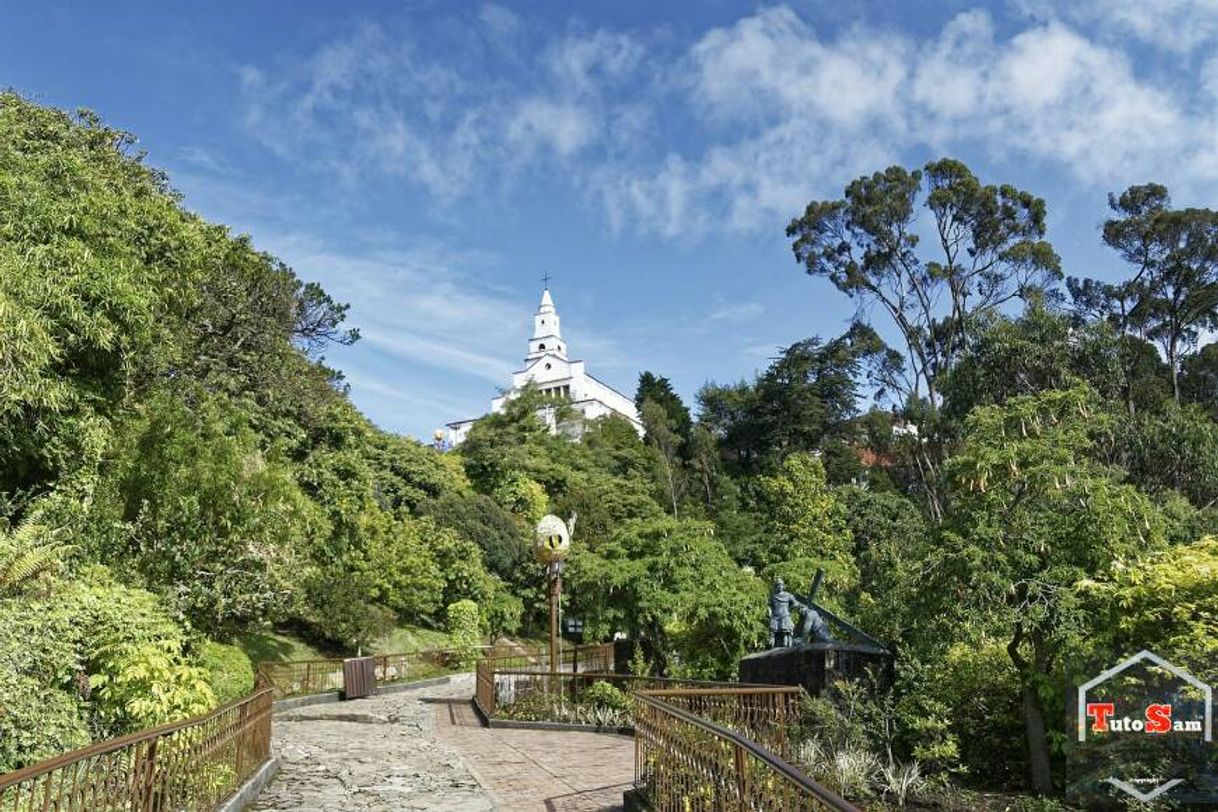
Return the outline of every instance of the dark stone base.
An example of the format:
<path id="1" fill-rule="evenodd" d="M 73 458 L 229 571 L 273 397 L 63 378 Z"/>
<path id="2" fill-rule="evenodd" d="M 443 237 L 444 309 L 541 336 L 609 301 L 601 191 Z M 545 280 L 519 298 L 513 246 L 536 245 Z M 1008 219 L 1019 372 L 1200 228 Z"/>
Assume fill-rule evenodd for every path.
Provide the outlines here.
<path id="1" fill-rule="evenodd" d="M 812 696 L 818 696 L 838 677 L 857 678 L 863 676 L 868 668 L 877 667 L 883 679 L 891 667 L 892 657 L 886 650 L 864 644 L 833 641 L 801 644 L 759 652 L 745 657 L 739 662 L 739 680 L 743 683 L 802 686 Z"/>

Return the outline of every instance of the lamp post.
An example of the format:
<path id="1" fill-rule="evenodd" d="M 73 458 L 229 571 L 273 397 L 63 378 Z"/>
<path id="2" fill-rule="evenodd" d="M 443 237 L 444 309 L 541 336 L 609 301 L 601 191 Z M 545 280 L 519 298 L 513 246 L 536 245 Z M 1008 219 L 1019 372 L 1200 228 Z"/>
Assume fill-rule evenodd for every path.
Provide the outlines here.
<path id="1" fill-rule="evenodd" d="M 559 619 L 563 564 L 570 548 L 570 536 L 573 529 L 576 517 L 572 516 L 569 527 L 563 520 L 553 514 L 546 514 L 535 527 L 534 551 L 538 561 L 546 566 L 550 618 L 549 649 L 549 660 L 551 673 L 557 672 L 559 664 Z"/>

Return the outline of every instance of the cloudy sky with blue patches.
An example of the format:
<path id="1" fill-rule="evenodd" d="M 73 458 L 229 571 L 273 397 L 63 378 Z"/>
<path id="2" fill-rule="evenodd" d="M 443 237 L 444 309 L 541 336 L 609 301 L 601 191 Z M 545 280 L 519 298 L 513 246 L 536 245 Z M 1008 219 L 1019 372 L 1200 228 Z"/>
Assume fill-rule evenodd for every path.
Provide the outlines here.
<path id="1" fill-rule="evenodd" d="M 1168 184 L 1178 204 L 1218 206 L 1218 0 L 1060 0 L 736 3 L 381 2 L 26 3 L 0 2 L 0 82 L 52 106 L 96 109 L 110 124 L 134 131 L 150 162 L 167 170 L 189 207 L 244 233 L 346 303 L 363 340 L 329 352 L 328 361 L 345 372 L 355 402 L 383 427 L 425 438 L 446 421 L 480 414 L 522 359 L 544 272 L 548 273 L 571 351 L 596 375 L 631 395 L 642 368 L 669 376 L 687 398 L 706 380 L 732 381 L 762 369 L 778 348 L 813 334 L 830 337 L 844 330 L 855 311 L 827 282 L 806 278 L 792 259 L 783 227 L 811 199 L 835 197 L 850 179 L 897 162 L 912 167 L 946 154 L 963 159 L 987 182 L 1011 182 L 1048 200 L 1051 238 L 1069 274 L 1117 279 L 1125 270 L 1098 241 L 1107 193 L 1153 179 Z"/>

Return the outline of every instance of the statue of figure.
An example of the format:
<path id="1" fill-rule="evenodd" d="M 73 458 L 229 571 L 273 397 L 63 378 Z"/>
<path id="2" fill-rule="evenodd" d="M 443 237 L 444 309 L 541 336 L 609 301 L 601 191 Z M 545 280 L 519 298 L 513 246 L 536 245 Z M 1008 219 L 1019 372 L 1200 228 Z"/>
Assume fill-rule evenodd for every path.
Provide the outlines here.
<path id="1" fill-rule="evenodd" d="M 783 578 L 775 578 L 769 602 L 770 613 L 769 630 L 769 648 L 787 647 L 797 642 L 827 642 L 832 640 L 827 623 L 820 615 L 807 604 L 791 593 L 786 591 Z M 798 634 L 796 634 L 791 612 L 792 605 L 801 610 L 802 615 Z"/>
<path id="2" fill-rule="evenodd" d="M 792 636 L 795 628 L 790 612 L 791 606 L 795 606 L 808 613 L 808 607 L 794 595 L 786 591 L 783 579 L 779 577 L 774 580 L 772 592 L 769 601 L 770 614 L 769 629 L 769 648 L 788 647 L 792 642 Z"/>

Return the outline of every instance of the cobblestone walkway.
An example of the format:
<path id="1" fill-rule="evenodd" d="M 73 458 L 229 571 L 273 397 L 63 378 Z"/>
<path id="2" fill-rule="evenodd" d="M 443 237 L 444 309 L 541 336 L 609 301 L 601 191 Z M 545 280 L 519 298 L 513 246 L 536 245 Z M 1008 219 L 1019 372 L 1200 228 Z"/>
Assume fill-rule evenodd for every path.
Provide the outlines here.
<path id="1" fill-rule="evenodd" d="M 464 676 L 451 683 L 350 702 L 303 707 L 275 715 L 273 726 L 274 748 L 280 762 L 279 774 L 261 793 L 253 809 L 304 812 L 383 812 L 390 810 L 451 810 L 455 812 L 487 812 L 496 808 L 488 792 L 482 788 L 454 750 L 436 741 L 433 724 L 435 706 L 426 699 L 468 698 L 472 693 L 472 676 Z"/>
<path id="2" fill-rule="evenodd" d="M 500 810 L 563 812 L 578 810 L 621 810 L 622 794 L 633 782 L 634 743 L 629 736 L 575 732 L 524 730 L 482 727 L 469 701 L 436 705 L 434 728 L 438 740 L 457 751 L 482 784 L 489 789 Z"/>
<path id="3" fill-rule="evenodd" d="M 633 743 L 630 737 L 600 734 L 482 728 L 471 706 L 473 675 L 462 675 L 445 684 L 350 702 L 308 706 L 276 714 L 273 724 L 274 750 L 280 761 L 279 774 L 261 793 L 252 809 L 303 812 L 385 812 L 389 810 L 445 810 L 450 812 L 621 810 L 622 794 L 633 779 Z"/>

